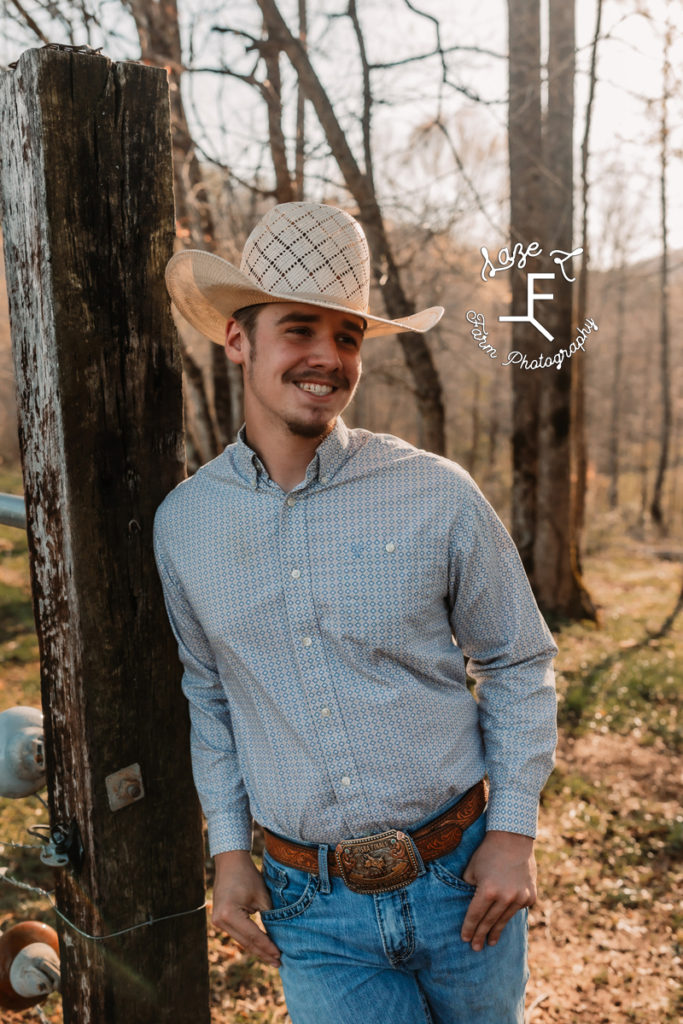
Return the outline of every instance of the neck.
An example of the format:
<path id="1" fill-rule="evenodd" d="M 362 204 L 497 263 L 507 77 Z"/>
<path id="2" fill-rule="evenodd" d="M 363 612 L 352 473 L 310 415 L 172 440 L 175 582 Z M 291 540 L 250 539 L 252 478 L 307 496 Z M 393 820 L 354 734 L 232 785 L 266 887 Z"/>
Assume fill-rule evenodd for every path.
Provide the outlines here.
<path id="1" fill-rule="evenodd" d="M 313 458 L 318 447 L 326 435 L 311 438 L 298 435 L 288 431 L 273 431 L 255 424 L 247 418 L 246 423 L 246 436 L 248 444 L 258 455 L 272 480 L 286 492 L 290 491 L 304 479 L 307 467 Z"/>

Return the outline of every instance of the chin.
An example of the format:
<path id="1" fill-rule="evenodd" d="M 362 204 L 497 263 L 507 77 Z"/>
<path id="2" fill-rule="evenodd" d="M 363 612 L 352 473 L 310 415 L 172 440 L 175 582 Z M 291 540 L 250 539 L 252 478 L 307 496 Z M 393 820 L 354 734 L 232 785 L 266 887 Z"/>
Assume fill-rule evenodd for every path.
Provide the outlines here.
<path id="1" fill-rule="evenodd" d="M 294 420 L 287 421 L 287 426 L 291 433 L 297 436 L 312 439 L 319 438 L 323 438 L 333 430 L 336 420 L 336 416 L 324 422 L 318 422 Z"/>

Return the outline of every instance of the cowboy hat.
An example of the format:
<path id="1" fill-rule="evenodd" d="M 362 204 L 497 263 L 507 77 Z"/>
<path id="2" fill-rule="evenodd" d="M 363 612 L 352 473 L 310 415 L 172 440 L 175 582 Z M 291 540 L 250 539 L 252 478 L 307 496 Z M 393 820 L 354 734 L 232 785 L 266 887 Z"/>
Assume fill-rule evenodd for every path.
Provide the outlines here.
<path id="1" fill-rule="evenodd" d="M 198 330 L 217 343 L 224 344 L 226 321 L 244 307 L 273 302 L 297 302 L 359 315 L 367 322 L 366 337 L 409 331 L 422 333 L 436 324 L 444 313 L 443 307 L 435 306 L 395 321 L 369 314 L 370 257 L 366 239 L 358 221 L 337 207 L 315 203 L 296 202 L 277 205 L 268 212 L 256 226 L 246 241 L 239 270 L 220 256 L 197 250 L 185 250 L 172 257 L 166 268 L 166 283 L 173 302 L 182 315 Z"/>

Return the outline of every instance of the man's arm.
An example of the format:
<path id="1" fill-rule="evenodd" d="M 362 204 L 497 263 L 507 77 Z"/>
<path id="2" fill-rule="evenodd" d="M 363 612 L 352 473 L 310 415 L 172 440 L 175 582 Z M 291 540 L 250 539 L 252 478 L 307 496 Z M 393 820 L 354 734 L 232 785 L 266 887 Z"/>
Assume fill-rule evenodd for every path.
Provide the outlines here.
<path id="1" fill-rule="evenodd" d="M 210 850 L 212 854 L 231 849 L 249 849 L 251 845 L 251 816 L 246 792 L 239 767 L 228 702 L 217 668 L 212 648 L 186 596 L 181 582 L 176 578 L 172 561 L 166 549 L 163 525 L 157 512 L 154 534 L 154 550 L 169 621 L 178 643 L 178 655 L 183 666 L 182 689 L 188 701 L 191 726 L 191 752 L 194 781 L 208 825 Z"/>
<path id="2" fill-rule="evenodd" d="M 539 795 L 552 768 L 556 737 L 556 705 L 552 659 L 558 651 L 540 614 L 515 546 L 498 517 L 474 483 L 464 475 L 460 482 L 460 499 L 451 539 L 451 622 L 458 644 L 469 659 L 468 672 L 477 682 L 476 689 L 490 791 L 486 837 L 467 865 L 463 878 L 476 887 L 460 936 L 477 950 L 497 942 L 506 923 L 521 907 L 534 905 L 536 897 L 536 868 L 533 850 Z"/>
<path id="3" fill-rule="evenodd" d="M 178 642 L 179 657 L 184 668 L 182 687 L 188 700 L 191 722 L 191 750 L 194 780 L 208 825 L 210 850 L 215 862 L 212 921 L 217 927 L 226 931 L 248 951 L 273 966 L 279 966 L 279 951 L 266 934 L 248 916 L 258 910 L 270 909 L 271 901 L 260 872 L 256 868 L 251 857 L 251 818 L 247 796 L 239 768 L 228 706 L 211 647 L 180 585 L 174 576 L 162 536 L 163 528 L 157 517 L 154 534 L 154 549 L 169 621 Z"/>

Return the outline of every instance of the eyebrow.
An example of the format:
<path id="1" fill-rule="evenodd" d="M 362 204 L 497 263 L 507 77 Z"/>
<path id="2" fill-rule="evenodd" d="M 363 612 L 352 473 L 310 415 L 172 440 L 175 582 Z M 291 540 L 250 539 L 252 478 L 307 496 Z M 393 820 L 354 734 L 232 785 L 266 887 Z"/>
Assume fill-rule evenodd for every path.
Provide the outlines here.
<path id="1" fill-rule="evenodd" d="M 283 315 L 276 323 L 276 326 L 288 323 L 317 323 L 320 319 L 320 315 L 312 313 L 292 312 Z M 341 324 L 344 329 L 362 335 L 367 327 L 366 322 L 363 320 L 363 328 L 355 322 L 350 320 L 344 319 Z"/>

